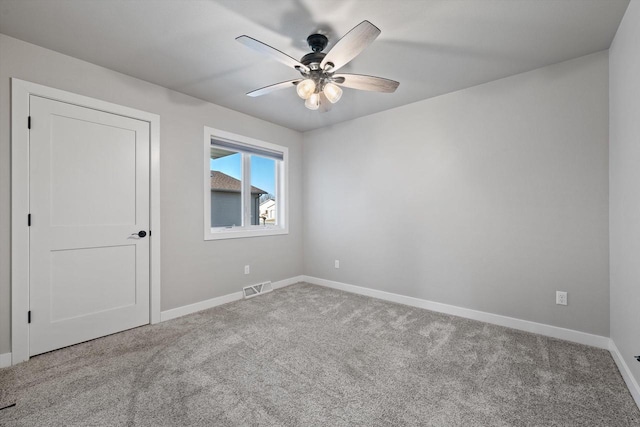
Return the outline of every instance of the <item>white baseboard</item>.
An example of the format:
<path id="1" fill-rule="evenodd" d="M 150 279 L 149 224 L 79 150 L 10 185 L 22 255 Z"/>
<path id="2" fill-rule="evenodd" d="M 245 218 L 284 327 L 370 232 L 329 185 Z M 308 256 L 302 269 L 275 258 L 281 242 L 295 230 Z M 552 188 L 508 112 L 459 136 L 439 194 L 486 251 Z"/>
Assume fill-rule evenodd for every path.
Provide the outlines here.
<path id="1" fill-rule="evenodd" d="M 614 342 L 613 340 L 610 340 L 610 344 L 609 349 L 618 368 L 629 390 L 639 409 L 640 409 L 640 387 L 638 383 L 632 374 L 629 368 Z"/>
<path id="2" fill-rule="evenodd" d="M 12 360 L 12 354 L 10 353 L 3 353 L 5 354 L 0 354 L 0 368 L 8 367 L 11 366 Z"/>
<path id="3" fill-rule="evenodd" d="M 606 337 L 540 323 L 495 314 L 426 300 L 387 292 L 309 276 L 303 276 L 303 281 L 313 284 L 372 297 L 397 303 L 484 322 L 529 332 L 608 350 L 610 339 Z"/>
<path id="4" fill-rule="evenodd" d="M 242 299 L 243 295 L 242 291 L 238 291 L 233 293 L 199 302 L 161 312 L 160 320 L 165 321 L 180 317 L 217 306 Z M 303 276 L 297 276 L 276 282 L 272 282 L 273 289 L 277 289 L 294 284 L 303 280 Z"/>
<path id="5" fill-rule="evenodd" d="M 294 276 L 294 277 L 275 282 L 272 283 L 272 288 L 277 289 L 291 285 L 300 282 L 304 281 L 305 276 L 299 275 L 301 276 Z"/>
<path id="6" fill-rule="evenodd" d="M 184 306 L 164 311 L 161 312 L 161 322 L 162 322 L 180 317 L 217 306 L 242 299 L 242 292 L 238 291 L 233 293 Z"/>

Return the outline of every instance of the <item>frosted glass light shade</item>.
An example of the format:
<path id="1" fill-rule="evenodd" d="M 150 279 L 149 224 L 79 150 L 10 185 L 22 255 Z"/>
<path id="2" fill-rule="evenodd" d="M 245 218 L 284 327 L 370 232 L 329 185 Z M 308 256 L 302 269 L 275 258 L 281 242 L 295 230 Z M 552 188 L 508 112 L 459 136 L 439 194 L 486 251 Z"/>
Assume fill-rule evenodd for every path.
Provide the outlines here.
<path id="1" fill-rule="evenodd" d="M 320 97 L 318 93 L 313 93 L 306 99 L 305 103 L 305 107 L 311 110 L 317 110 L 319 107 Z"/>
<path id="2" fill-rule="evenodd" d="M 305 79 L 298 83 L 296 87 L 297 94 L 303 99 L 307 99 L 315 92 L 316 86 L 315 82 L 311 79 Z"/>
<path id="3" fill-rule="evenodd" d="M 335 103 L 338 102 L 341 97 L 343 92 L 341 88 L 338 86 L 332 83 L 328 83 L 324 86 L 323 91 L 324 94 L 331 103 Z"/>

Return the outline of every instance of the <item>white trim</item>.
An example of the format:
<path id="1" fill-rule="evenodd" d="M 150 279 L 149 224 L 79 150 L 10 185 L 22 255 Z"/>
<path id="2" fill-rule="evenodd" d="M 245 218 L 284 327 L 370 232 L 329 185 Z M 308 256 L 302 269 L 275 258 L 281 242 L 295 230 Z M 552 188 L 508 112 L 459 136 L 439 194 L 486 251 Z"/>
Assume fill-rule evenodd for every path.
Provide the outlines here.
<path id="1" fill-rule="evenodd" d="M 166 321 L 211 308 L 224 304 L 243 299 L 243 294 L 241 290 L 233 293 L 199 302 L 161 312 L 161 321 Z M 286 279 L 272 283 L 273 289 L 277 289 L 303 281 L 303 276 L 296 276 L 291 278 Z"/>
<path id="2" fill-rule="evenodd" d="M 289 197 L 288 148 L 283 146 L 217 129 L 204 125 L 204 141 L 203 208 L 203 224 L 204 240 L 217 240 L 289 234 Z M 226 140 L 238 145 L 253 146 L 263 148 L 278 153 L 282 153 L 283 159 L 278 162 L 279 166 L 276 171 L 277 203 L 277 225 L 269 227 L 244 225 L 231 228 L 210 226 L 211 211 L 210 162 L 211 139 Z M 248 216 L 247 211 L 251 207 L 248 203 L 250 196 L 245 188 L 241 210 L 244 222 Z M 250 162 L 243 154 L 242 172 L 244 176 Z M 246 189 L 250 187 L 249 180 L 243 178 L 242 182 Z"/>
<path id="3" fill-rule="evenodd" d="M 150 310 L 150 323 L 155 324 L 161 322 L 161 231 L 160 176 L 160 116 L 153 114 L 150 121 L 150 228 Z"/>
<path id="4" fill-rule="evenodd" d="M 29 231 L 24 220 L 29 212 L 29 168 L 29 132 L 24 122 L 29 113 L 29 85 L 21 81 L 11 78 L 11 85 L 11 186 L 11 333 L 12 365 L 29 359 L 29 330 L 26 317 L 29 307 Z"/>
<path id="5" fill-rule="evenodd" d="M 162 322 L 180 317 L 218 306 L 224 304 L 242 299 L 242 292 L 238 291 L 230 294 L 202 301 L 188 305 L 164 311 L 161 312 L 161 320 Z"/>
<path id="6" fill-rule="evenodd" d="M 26 123 L 29 112 L 29 96 L 33 95 L 149 122 L 150 126 L 150 227 L 152 234 L 150 241 L 150 323 L 157 323 L 160 319 L 160 238 L 161 234 L 160 221 L 160 175 L 159 166 L 160 128 L 158 115 L 25 81 L 11 77 L 11 163 L 12 167 L 11 176 L 11 249 L 12 259 L 11 263 L 12 325 L 11 329 L 12 343 L 12 365 L 29 359 L 29 331 L 25 316 L 29 308 L 29 238 L 26 217 L 29 212 L 29 134 Z"/>
<path id="7" fill-rule="evenodd" d="M 426 300 L 387 292 L 309 276 L 303 276 L 305 282 L 353 293 L 364 295 L 388 301 L 448 314 L 529 332 L 604 349 L 608 349 L 610 338 L 573 330 L 535 322 L 475 310 Z"/>
<path id="8" fill-rule="evenodd" d="M 305 276 L 299 275 L 300 276 L 295 276 L 290 278 L 281 280 L 276 282 L 272 282 L 272 288 L 277 289 L 292 285 L 301 282 L 303 282 Z"/>
<path id="9" fill-rule="evenodd" d="M 625 361 L 618 349 L 613 340 L 611 338 L 609 346 L 609 350 L 635 402 L 640 410 L 640 387 L 638 383 L 634 377 Z"/>
<path id="10" fill-rule="evenodd" d="M 12 358 L 12 354 L 10 353 L 3 353 L 5 354 L 0 354 L 0 368 L 3 368 L 11 366 Z"/>
<path id="11" fill-rule="evenodd" d="M 219 240 L 239 238 L 244 238 L 264 236 L 289 234 L 285 229 L 272 227 L 263 227 L 253 226 L 251 227 L 235 227 L 231 229 L 215 228 L 210 228 L 209 235 L 204 240 Z"/>

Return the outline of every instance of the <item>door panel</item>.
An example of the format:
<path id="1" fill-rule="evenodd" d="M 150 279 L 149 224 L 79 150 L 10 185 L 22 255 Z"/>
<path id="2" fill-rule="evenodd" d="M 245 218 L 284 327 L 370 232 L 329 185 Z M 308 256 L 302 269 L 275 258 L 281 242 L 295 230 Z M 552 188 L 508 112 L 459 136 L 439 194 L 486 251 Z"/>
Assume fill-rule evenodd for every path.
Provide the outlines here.
<path id="1" fill-rule="evenodd" d="M 51 224 L 62 226 L 136 224 L 135 206 L 136 158 L 136 131 L 56 115 L 51 115 Z M 113 165 L 119 165 L 117 171 L 113 171 Z M 92 134 L 91 138 L 85 137 Z"/>
<path id="2" fill-rule="evenodd" d="M 135 234 L 140 230 L 148 231 L 149 217 L 149 126 L 147 122 L 35 96 L 30 96 L 30 111 L 32 126 L 30 134 L 30 210 L 32 217 L 30 232 L 30 309 L 33 313 L 30 328 L 30 356 L 145 324 L 149 322 L 149 237 L 140 238 Z"/>
<path id="3" fill-rule="evenodd" d="M 116 308 L 132 306 L 136 304 L 135 261 L 135 246 L 112 246 L 108 247 L 52 251 L 51 256 L 51 321 L 56 322 Z M 78 305 L 76 301 L 83 301 Z"/>

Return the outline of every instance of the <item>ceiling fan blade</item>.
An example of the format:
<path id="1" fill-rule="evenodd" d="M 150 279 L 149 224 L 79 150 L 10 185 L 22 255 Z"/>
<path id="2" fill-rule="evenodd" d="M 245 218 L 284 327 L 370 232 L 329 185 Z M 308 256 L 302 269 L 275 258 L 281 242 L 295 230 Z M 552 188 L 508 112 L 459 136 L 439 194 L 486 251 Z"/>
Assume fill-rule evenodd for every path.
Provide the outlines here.
<path id="1" fill-rule="evenodd" d="M 332 109 L 332 105 L 333 105 L 324 94 L 322 91 L 319 93 L 320 97 L 320 102 L 319 111 L 324 113 L 328 112 Z"/>
<path id="2" fill-rule="evenodd" d="M 297 60 L 281 51 L 248 36 L 243 35 L 236 38 L 237 41 L 250 48 L 256 51 L 269 56 L 278 61 L 297 70 L 301 70 L 305 72 L 310 70 L 304 65 Z"/>
<path id="3" fill-rule="evenodd" d="M 293 87 L 303 79 L 295 79 L 293 80 L 285 81 L 264 87 L 247 93 L 246 95 L 251 97 L 255 97 L 264 95 L 274 91 L 290 87 Z"/>
<path id="4" fill-rule="evenodd" d="M 331 71 L 335 71 L 344 66 L 359 54 L 374 41 L 382 31 L 366 20 L 365 20 L 352 29 L 335 44 L 322 61 L 320 66 L 323 70 L 328 63 L 333 64 Z"/>
<path id="5" fill-rule="evenodd" d="M 355 74 L 337 74 L 333 75 L 334 82 L 338 85 L 354 89 L 371 91 L 391 93 L 395 91 L 399 85 L 399 82 L 384 78 L 379 77 Z"/>

